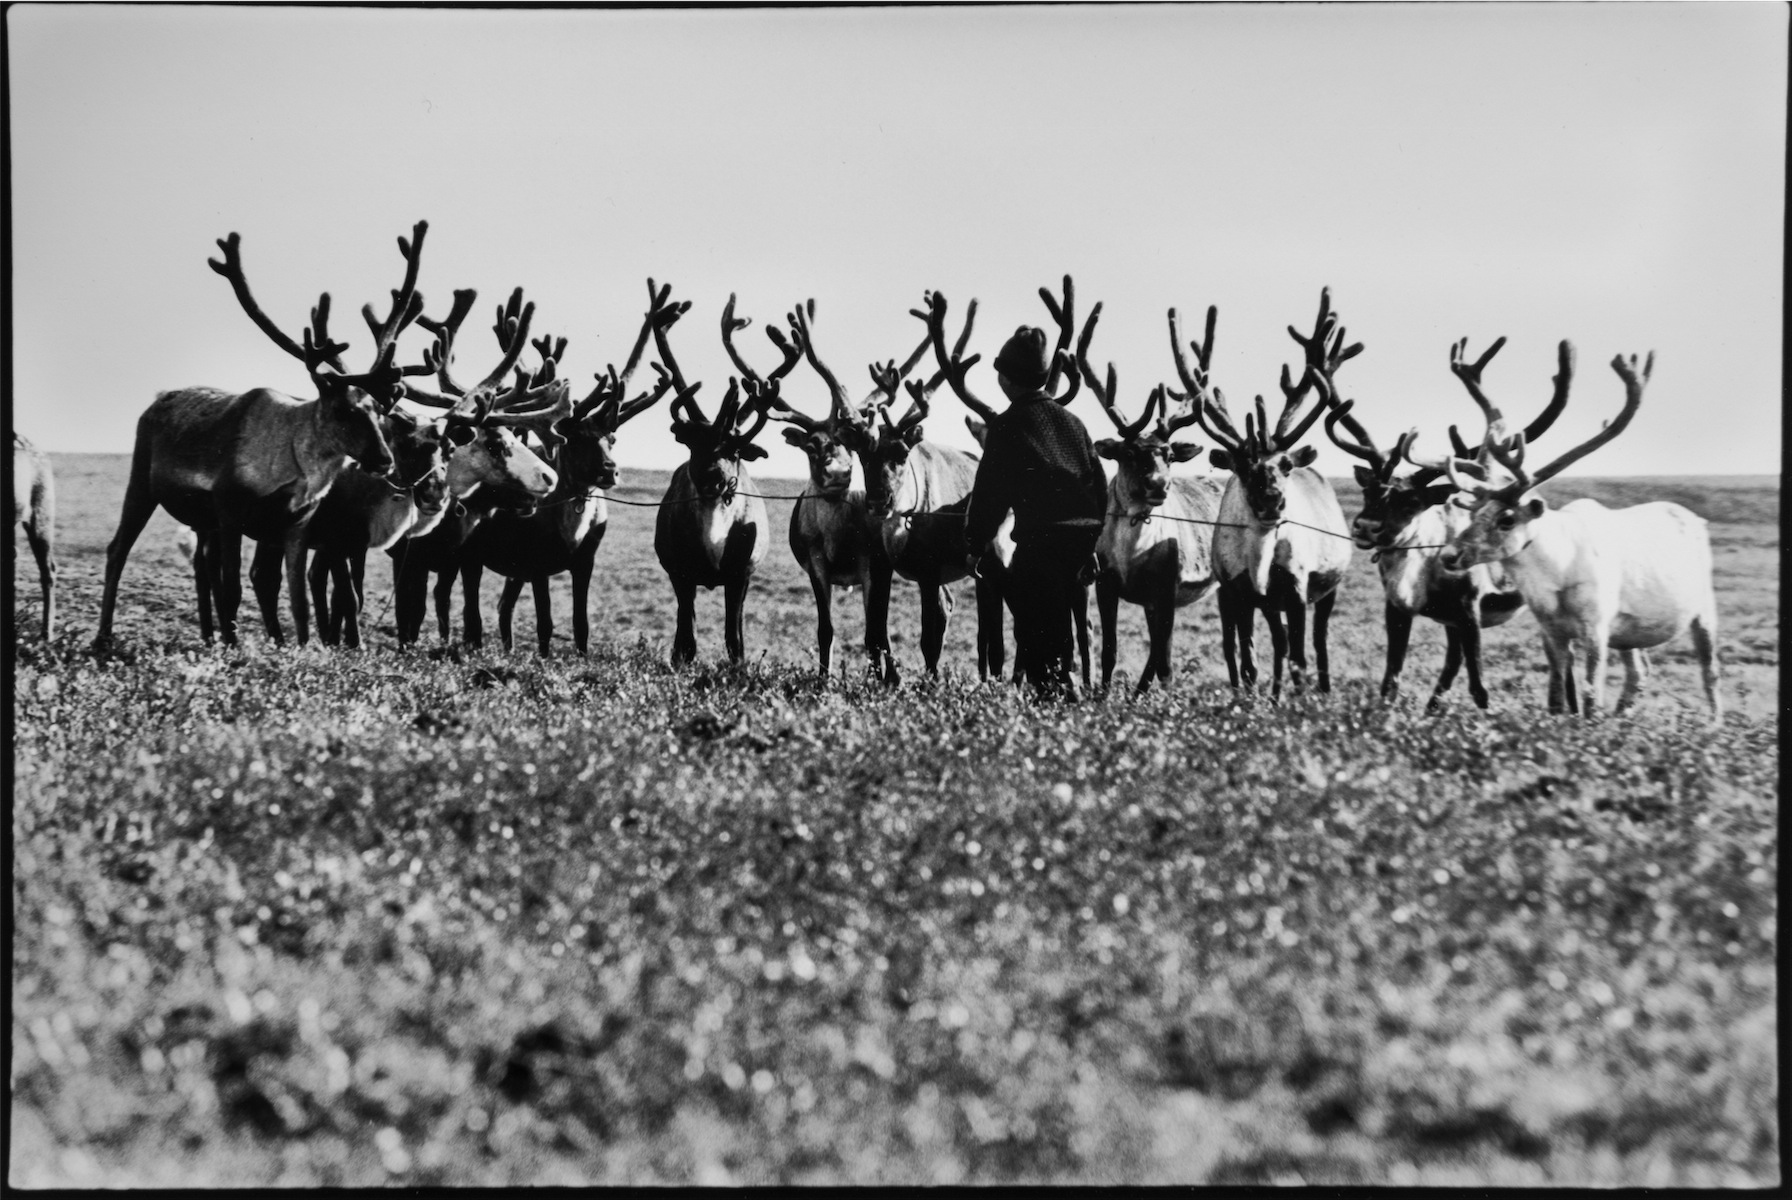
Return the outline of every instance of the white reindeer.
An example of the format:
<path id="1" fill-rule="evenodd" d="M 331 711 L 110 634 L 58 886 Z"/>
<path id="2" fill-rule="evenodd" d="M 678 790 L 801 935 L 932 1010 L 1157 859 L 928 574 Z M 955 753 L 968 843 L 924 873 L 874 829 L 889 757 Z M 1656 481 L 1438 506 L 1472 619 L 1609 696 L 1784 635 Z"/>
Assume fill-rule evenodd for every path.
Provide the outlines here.
<path id="1" fill-rule="evenodd" d="M 1272 434 L 1261 395 L 1255 401 L 1255 425 L 1248 414 L 1242 436 L 1230 420 L 1221 391 L 1208 383 L 1217 309 L 1208 309 L 1205 343 L 1190 343 L 1197 358 L 1192 368 L 1185 356 L 1176 309 L 1168 313 L 1175 362 L 1203 429 L 1222 446 L 1211 452 L 1211 463 L 1234 474 L 1222 498 L 1213 545 L 1213 562 L 1219 581 L 1222 642 L 1233 687 L 1256 681 L 1250 634 L 1255 610 L 1262 610 L 1269 626 L 1274 654 L 1272 695 L 1279 695 L 1284 657 L 1290 658 L 1293 680 L 1304 683 L 1306 606 L 1313 605 L 1313 639 L 1318 691 L 1329 691 L 1327 630 L 1337 588 L 1349 564 L 1352 544 L 1340 506 L 1330 484 L 1310 467 L 1317 452 L 1297 443 L 1337 398 L 1331 377 L 1339 365 L 1362 350 L 1360 342 L 1344 348 L 1344 331 L 1330 311 L 1328 289 L 1323 291 L 1314 333 L 1306 338 L 1289 326 L 1289 334 L 1306 349 L 1306 365 L 1297 387 L 1284 366 L 1280 380 L 1286 401 Z M 1318 397 L 1303 417 L 1295 419 L 1307 392 L 1317 387 Z"/>
<path id="2" fill-rule="evenodd" d="M 53 474 L 48 456 L 15 430 L 13 434 L 13 487 L 8 497 L 11 507 L 7 517 L 9 529 L 22 525 L 38 564 L 43 601 L 42 637 L 47 643 L 53 636 L 55 613 L 55 583 L 57 572 L 53 549 L 55 503 Z"/>
<path id="3" fill-rule="evenodd" d="M 1145 608 L 1151 650 L 1135 692 L 1146 692 L 1154 678 L 1167 687 L 1172 676 L 1171 651 L 1176 609 L 1201 601 L 1217 585 L 1213 560 L 1214 527 L 1225 486 L 1218 478 L 1172 476 L 1171 465 L 1196 460 L 1202 447 L 1172 440 L 1174 433 L 1198 420 L 1192 408 L 1165 419 L 1166 388 L 1154 388 L 1138 421 L 1128 422 L 1117 407 L 1117 373 L 1110 363 L 1104 386 L 1087 357 L 1101 305 L 1092 310 L 1078 344 L 1077 360 L 1085 381 L 1120 436 L 1094 442 L 1097 454 L 1116 465 L 1109 484 L 1106 520 L 1095 548 L 1097 560 L 1096 593 L 1102 628 L 1102 685 L 1108 687 L 1116 661 L 1118 604 L 1122 599 Z M 1157 422 L 1153 432 L 1146 433 L 1156 406 Z"/>
<path id="4" fill-rule="evenodd" d="M 1440 707 L 1460 668 L 1466 665 L 1469 694 L 1476 706 L 1486 709 L 1490 699 L 1481 675 L 1481 630 L 1507 623 L 1523 606 L 1523 600 L 1498 568 L 1484 563 L 1459 572 L 1443 569 L 1438 555 L 1469 522 L 1465 511 L 1448 503 L 1457 491 L 1446 479 L 1446 463 L 1426 463 L 1404 477 L 1394 474 L 1410 452 L 1418 430 L 1403 433 L 1389 453 L 1380 451 L 1365 428 L 1349 413 L 1356 401 L 1348 399 L 1333 409 L 1324 422 L 1326 433 L 1339 448 L 1369 464 L 1355 466 L 1355 477 L 1362 490 L 1362 509 L 1351 525 L 1356 547 L 1372 552 L 1383 584 L 1388 655 L 1381 690 L 1385 700 L 1396 695 L 1415 616 L 1423 616 L 1443 626 L 1447 640 L 1443 668 L 1427 704 L 1430 711 Z M 1451 368 L 1485 415 L 1488 433 L 1479 458 L 1485 461 L 1485 444 L 1504 437 L 1503 416 L 1481 389 L 1481 371 L 1506 343 L 1502 336 L 1474 362 L 1467 359 L 1465 338 L 1451 346 Z M 1574 367 L 1572 347 L 1564 341 L 1559 348 L 1559 367 L 1549 405 L 1524 429 L 1527 443 L 1542 435 L 1564 408 Z M 1459 456 L 1472 455 L 1453 425 L 1450 438 Z"/>
<path id="5" fill-rule="evenodd" d="M 1525 438 L 1521 434 L 1504 441 L 1488 437 L 1485 448 L 1512 477 L 1504 486 L 1491 486 L 1481 463 L 1453 458 L 1447 461 L 1450 478 L 1466 494 L 1453 502 L 1472 508 L 1469 525 L 1440 556 L 1446 569 L 1461 570 L 1479 563 L 1499 562 L 1541 625 L 1549 668 L 1548 709 L 1598 717 L 1603 701 L 1608 647 L 1618 648 L 1628 675 L 1616 711 L 1623 713 L 1638 696 L 1646 668 L 1641 653 L 1690 630 L 1714 724 L 1721 720 L 1718 680 L 1716 604 L 1706 521 L 1680 505 L 1657 501 L 1615 510 L 1585 498 L 1552 510 L 1534 489 L 1617 436 L 1635 415 L 1654 364 L 1652 352 L 1638 370 L 1636 357 L 1616 356 L 1611 365 L 1626 387 L 1625 407 L 1599 433 L 1532 473 L 1524 469 Z M 1577 647 L 1588 655 L 1588 695 L 1584 703 L 1577 695 L 1573 672 Z"/>

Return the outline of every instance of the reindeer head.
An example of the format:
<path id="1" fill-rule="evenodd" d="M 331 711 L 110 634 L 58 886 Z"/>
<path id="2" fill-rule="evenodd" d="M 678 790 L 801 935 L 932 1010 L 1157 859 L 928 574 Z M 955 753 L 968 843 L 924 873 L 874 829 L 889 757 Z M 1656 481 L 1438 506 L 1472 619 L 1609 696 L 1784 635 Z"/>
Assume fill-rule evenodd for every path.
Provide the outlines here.
<path id="1" fill-rule="evenodd" d="M 392 292 L 392 310 L 382 321 L 368 304 L 361 311 L 375 338 L 374 366 L 359 375 L 346 372 L 341 356 L 349 344 L 331 340 L 328 328 L 331 296 L 322 293 L 299 343 L 290 338 L 263 312 L 250 291 L 240 258 L 240 235 L 234 232 L 218 242 L 224 260 L 210 259 L 207 265 L 230 282 L 241 306 L 262 331 L 281 348 L 304 363 L 319 393 L 316 414 L 320 444 L 328 451 L 351 458 L 370 474 L 384 478 L 395 465 L 380 420 L 404 394 L 403 377 L 431 372 L 428 363 L 399 367 L 395 363 L 396 341 L 404 329 L 422 313 L 423 297 L 415 288 L 427 222 L 418 221 L 410 239 L 399 237 L 398 245 L 407 265 L 403 285 Z"/>
<path id="2" fill-rule="evenodd" d="M 860 455 L 865 469 L 867 511 L 874 521 L 885 521 L 896 515 L 908 479 L 912 451 L 923 439 L 922 424 L 928 412 L 932 390 L 939 381 L 938 376 L 931 384 L 910 380 L 906 385 L 911 397 L 911 404 L 902 417 L 894 422 L 890 421 L 888 401 L 874 410 L 880 426 L 868 452 Z"/>
<path id="3" fill-rule="evenodd" d="M 1209 381 L 1217 309 L 1211 306 L 1207 315 L 1205 343 L 1191 342 L 1196 358 L 1192 367 L 1185 356 L 1176 309 L 1169 312 L 1172 347 L 1179 372 L 1199 423 L 1221 446 L 1211 452 L 1210 460 L 1217 468 L 1233 471 L 1254 519 L 1267 526 L 1280 522 L 1287 503 L 1284 483 L 1294 471 L 1310 466 L 1317 456 L 1314 448 L 1297 444 L 1327 408 L 1339 402 L 1332 377 L 1342 363 L 1362 351 L 1361 343 L 1344 346 L 1344 331 L 1330 308 L 1329 289 L 1323 289 L 1314 333 L 1306 337 L 1290 326 L 1287 332 L 1304 348 L 1306 360 L 1299 384 L 1294 384 L 1285 364 L 1279 381 L 1286 400 L 1272 433 L 1262 395 L 1255 398 L 1254 414 L 1247 414 L 1242 436 L 1231 420 L 1222 392 Z M 1308 390 L 1317 389 L 1317 398 L 1305 414 L 1297 417 Z"/>
<path id="4" fill-rule="evenodd" d="M 396 407 L 384 420 L 386 439 L 392 450 L 395 466 L 389 478 L 396 486 L 408 489 L 417 513 L 411 536 L 421 536 L 439 523 L 450 502 L 448 462 L 454 448 L 441 423 L 417 417 Z"/>
<path id="5" fill-rule="evenodd" d="M 424 357 L 446 394 L 431 393 L 415 385 L 405 385 L 406 398 L 420 404 L 447 409 L 446 435 L 454 447 L 448 466 L 448 489 L 459 500 L 481 489 L 502 506 L 531 510 L 558 486 L 558 473 L 523 443 L 514 430 L 534 431 L 548 446 L 563 441 L 555 428 L 572 413 L 568 384 L 554 377 L 555 357 L 544 351 L 544 366 L 532 374 L 517 370 L 515 381 L 506 389 L 502 382 L 522 355 L 535 305 L 523 305 L 520 287 L 499 310 L 495 333 L 504 353 L 498 364 L 479 383 L 463 388 L 451 375 L 455 336 L 477 297 L 473 289 L 456 291 L 450 317 L 440 322 L 421 316 L 418 323 L 436 335 L 436 344 Z"/>
<path id="6" fill-rule="evenodd" d="M 705 416 L 693 398 L 694 388 L 680 394 L 672 403 L 672 431 L 675 439 L 687 447 L 689 476 L 700 499 L 712 503 L 725 499 L 739 486 L 744 462 L 765 457 L 768 451 L 752 442 L 769 417 L 754 383 L 748 382 L 748 403 L 741 405 L 739 382 L 731 377 L 729 388 L 713 422 Z M 678 417 L 679 408 L 687 410 L 688 417 Z"/>
<path id="7" fill-rule="evenodd" d="M 1548 511 L 1548 505 L 1533 489 L 1621 434 L 1634 416 L 1653 368 L 1653 352 L 1639 367 L 1637 357 L 1618 355 L 1610 363 L 1625 385 L 1626 397 L 1622 411 L 1594 436 L 1532 473 L 1524 468 L 1526 441 L 1523 432 L 1501 443 L 1490 436 L 1483 444 L 1489 455 L 1510 474 L 1510 481 L 1498 486 L 1489 482 L 1486 464 L 1471 460 L 1452 459 L 1446 464 L 1451 481 L 1463 493 L 1452 502 L 1471 510 L 1469 525 L 1438 558 L 1447 569 L 1462 570 L 1475 565 L 1514 557 L 1529 546 L 1535 535 L 1534 523 Z"/>

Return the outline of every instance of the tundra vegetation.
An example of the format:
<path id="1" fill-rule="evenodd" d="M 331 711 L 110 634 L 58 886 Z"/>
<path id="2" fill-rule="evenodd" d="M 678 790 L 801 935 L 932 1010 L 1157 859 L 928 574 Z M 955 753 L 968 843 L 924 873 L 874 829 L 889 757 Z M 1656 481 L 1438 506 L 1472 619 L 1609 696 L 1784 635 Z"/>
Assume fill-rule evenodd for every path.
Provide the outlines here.
<path id="1" fill-rule="evenodd" d="M 1769 1185 L 1779 1182 L 1776 1009 L 1778 492 L 1773 480 L 1550 481 L 1547 499 L 1679 500 L 1709 518 L 1723 643 L 1725 715 L 1711 730 L 1690 646 L 1658 647 L 1651 688 L 1627 715 L 1593 724 L 1545 712 L 1543 651 L 1529 615 L 1483 632 L 1484 713 L 1459 692 L 1428 716 L 1421 696 L 1382 701 L 1384 596 L 1373 563 L 1358 554 L 1335 594 L 1330 691 L 1233 696 L 1211 602 L 1178 611 L 1174 685 L 1075 707 L 1033 707 L 1008 685 L 976 682 L 973 621 L 947 630 L 941 679 L 920 672 L 916 605 L 890 605 L 890 649 L 909 669 L 902 687 L 818 675 L 811 581 L 781 545 L 760 564 L 738 666 L 709 638 L 693 666 L 669 666 L 673 597 L 653 550 L 653 509 L 617 506 L 595 565 L 591 654 L 537 657 L 523 608 L 516 650 L 396 643 L 387 571 L 370 573 L 362 649 L 202 646 L 173 521 L 158 513 L 139 540 L 111 651 L 89 653 L 127 457 L 58 455 L 62 619 L 51 642 L 18 638 L 14 699 L 12 1181 L 15 1185 L 1069 1182 Z M 1138 678 L 1152 649 L 1140 608 L 1120 609 L 1120 670 Z M 1444 628 L 1419 622 L 1407 659 L 1426 673 L 1443 657 Z M 612 498 L 656 501 L 667 476 L 624 468 Z M 38 628 L 30 558 L 16 567 L 17 628 Z M 788 524 L 790 504 L 767 501 L 769 528 Z"/>

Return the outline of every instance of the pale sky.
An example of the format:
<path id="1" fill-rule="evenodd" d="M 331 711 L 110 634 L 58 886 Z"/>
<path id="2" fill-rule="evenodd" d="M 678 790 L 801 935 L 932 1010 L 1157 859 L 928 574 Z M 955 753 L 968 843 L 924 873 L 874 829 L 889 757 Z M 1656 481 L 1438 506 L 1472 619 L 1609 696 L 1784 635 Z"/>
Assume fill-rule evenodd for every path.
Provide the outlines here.
<path id="1" fill-rule="evenodd" d="M 578 391 L 633 343 L 650 274 L 694 303 L 672 341 L 710 412 L 728 384 L 717 322 L 731 290 L 755 322 L 737 344 L 764 370 L 775 358 L 760 329 L 805 296 L 817 299 L 817 348 L 857 397 L 868 388 L 867 362 L 906 355 L 923 330 L 907 313 L 931 287 L 962 307 L 979 298 L 977 393 L 1001 403 L 989 361 L 1017 324 L 1050 324 L 1036 289 L 1074 274 L 1081 311 L 1105 301 L 1093 358 L 1115 363 L 1129 414 L 1157 381 L 1175 382 L 1164 312 L 1176 305 L 1193 336 L 1209 303 L 1220 306 L 1215 376 L 1237 412 L 1257 392 L 1278 406 L 1277 371 L 1299 353 L 1284 327 L 1309 325 L 1323 284 L 1366 351 L 1338 379 L 1381 444 L 1418 424 L 1421 451 L 1441 447 L 1445 424 L 1478 420 L 1447 362 L 1453 339 L 1511 339 L 1485 378 L 1510 415 L 1524 420 L 1546 401 L 1559 338 L 1580 349 L 1578 383 L 1547 447 L 1588 437 L 1622 403 L 1612 355 L 1656 350 L 1656 375 L 1630 431 L 1580 466 L 1588 475 L 1778 473 L 1788 8 L 1780 4 L 1380 5 L 625 11 L 17 6 L 7 11 L 11 81 L 15 426 L 53 451 L 129 451 L 136 417 L 159 390 L 196 384 L 312 395 L 303 369 L 257 331 L 205 261 L 234 229 L 257 299 L 295 338 L 320 290 L 331 291 L 350 369 L 363 369 L 370 339 L 357 311 L 400 282 L 396 237 L 430 220 L 420 285 L 438 317 L 457 287 L 480 291 L 458 351 L 463 381 L 495 360 L 491 311 L 519 283 L 537 304 L 536 328 L 564 335 Z M 659 408 L 622 430 L 617 455 L 624 466 L 670 467 L 684 458 Z M 960 405 L 942 390 L 927 435 L 968 449 Z M 801 475 L 801 456 L 768 429 L 762 475 Z M 826 394 L 801 366 L 785 395 L 820 416 Z M 1088 393 L 1073 406 L 1097 438 L 1113 430 Z M 1320 436 L 1321 469 L 1342 474 L 1350 462 Z"/>

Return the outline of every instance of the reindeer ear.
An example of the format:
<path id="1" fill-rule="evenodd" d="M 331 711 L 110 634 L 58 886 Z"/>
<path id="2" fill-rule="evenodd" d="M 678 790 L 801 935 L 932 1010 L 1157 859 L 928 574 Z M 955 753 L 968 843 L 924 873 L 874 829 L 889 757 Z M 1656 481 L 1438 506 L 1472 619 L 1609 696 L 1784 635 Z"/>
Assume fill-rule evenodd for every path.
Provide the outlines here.
<path id="1" fill-rule="evenodd" d="M 782 431 L 782 435 L 789 444 L 798 448 L 803 448 L 808 435 L 802 430 L 793 426 L 787 426 Z"/>
<path id="2" fill-rule="evenodd" d="M 688 446 L 692 444 L 692 440 L 690 436 L 691 428 L 690 423 L 680 420 L 674 420 L 671 425 L 671 431 L 676 441 Z"/>
<path id="3" fill-rule="evenodd" d="M 1547 510 L 1547 506 L 1541 497 L 1533 495 L 1525 500 L 1521 507 L 1524 516 L 1530 520 L 1534 520 L 1542 516 Z"/>
<path id="4" fill-rule="evenodd" d="M 1354 477 L 1359 486 L 1366 489 L 1375 484 L 1378 480 L 1376 473 L 1369 468 L 1359 465 L 1354 467 Z"/>
<path id="5" fill-rule="evenodd" d="M 1171 461 L 1182 463 L 1193 461 L 1200 455 L 1201 447 L 1193 443 L 1179 442 L 1172 442 L 1168 447 L 1168 451 Z"/>
<path id="6" fill-rule="evenodd" d="M 737 456 L 739 459 L 750 461 L 766 457 L 768 453 L 766 449 L 756 444 L 749 443 L 741 447 Z"/>
<path id="7" fill-rule="evenodd" d="M 1231 470 L 1231 459 L 1227 451 L 1215 447 L 1209 454 L 1209 462 L 1215 467 L 1222 470 Z"/>
<path id="8" fill-rule="evenodd" d="M 902 434 L 902 442 L 911 449 L 923 440 L 924 432 L 918 423 Z"/>
<path id="9" fill-rule="evenodd" d="M 1312 464 L 1317 456 L 1316 448 L 1310 446 L 1301 446 L 1294 450 L 1288 457 L 1295 467 L 1306 467 Z"/>
<path id="10" fill-rule="evenodd" d="M 1108 459 L 1117 461 L 1119 456 L 1119 449 L 1123 444 L 1119 439 L 1105 438 L 1094 441 L 1093 445 L 1098 456 Z"/>

